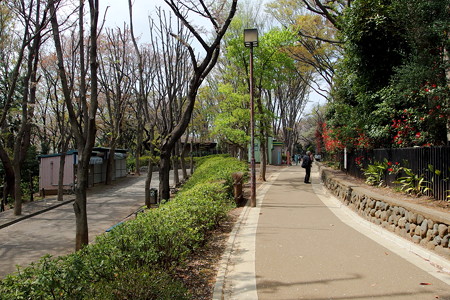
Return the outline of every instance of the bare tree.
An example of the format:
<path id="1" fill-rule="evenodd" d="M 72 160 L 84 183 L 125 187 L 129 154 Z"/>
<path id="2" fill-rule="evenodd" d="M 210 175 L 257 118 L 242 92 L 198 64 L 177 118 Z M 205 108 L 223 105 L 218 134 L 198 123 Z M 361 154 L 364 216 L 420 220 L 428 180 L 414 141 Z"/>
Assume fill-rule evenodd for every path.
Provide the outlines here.
<path id="1" fill-rule="evenodd" d="M 0 101 L 2 109 L 0 112 L 7 109 L 8 98 L 10 87 L 12 83 L 10 79 L 11 69 L 14 66 L 13 61 L 17 58 L 12 55 L 17 52 L 15 50 L 16 44 L 13 32 L 13 13 L 10 6 L 4 2 L 0 2 L 0 61 L 3 63 L 0 63 Z M 3 196 L 1 200 L 0 211 L 4 211 L 8 195 L 14 196 L 14 172 L 10 157 L 4 149 L 13 147 L 13 142 L 11 138 L 4 136 L 7 132 L 9 136 L 9 131 L 5 131 L 5 125 L 0 124 L 1 128 L 0 143 L 0 159 L 3 165 L 3 168 L 6 175 L 3 182 L 4 186 L 2 192 Z"/>
<path id="2" fill-rule="evenodd" d="M 46 32 L 45 32 L 48 22 L 48 8 L 40 1 L 21 1 L 19 2 L 7 2 L 7 4 L 11 4 L 10 8 L 13 13 L 17 15 L 23 29 L 21 40 L 13 68 L 6 75 L 8 79 L 6 97 L 0 117 L 0 124 L 1 132 L 10 134 L 0 139 L 0 158 L 4 166 L 7 176 L 5 192 L 4 198 L 9 194 L 13 196 L 15 201 L 14 210 L 14 215 L 21 215 L 22 211 L 21 168 L 23 162 L 30 145 L 32 122 L 34 118 L 34 106 L 36 102 L 36 92 L 38 80 L 39 52 Z M 18 108 L 20 112 L 19 118 L 9 118 L 12 108 Z M 17 91 L 19 84 L 22 89 L 21 96 L 17 95 Z M 2 201 L 2 209 L 4 209 L 4 201 Z M 15 124 L 11 124 L 12 119 Z M 12 153 L 11 157 L 8 153 Z"/>
<path id="3" fill-rule="evenodd" d="M 132 4 L 131 0 L 128 0 L 129 15 L 130 21 L 130 29 L 131 37 L 136 55 L 138 60 L 138 73 L 137 77 L 138 82 L 137 93 L 137 105 L 136 110 L 137 128 L 137 136 L 135 158 L 135 170 L 136 174 L 140 175 L 140 158 L 144 142 L 143 138 L 144 132 L 145 117 L 149 115 L 148 114 L 146 109 L 146 100 L 149 90 L 149 86 L 146 87 L 144 77 L 144 58 L 143 51 L 139 49 L 136 38 L 134 34 L 133 21 L 133 15 Z M 149 162 L 149 169 L 147 175 L 147 179 L 145 184 L 146 194 L 146 202 L 150 201 L 149 200 L 149 191 L 151 179 L 152 167 L 152 162 Z M 153 139 L 153 130 L 154 126 L 151 126 L 151 132 L 150 130 L 151 139 Z"/>
<path id="4" fill-rule="evenodd" d="M 153 97 L 152 105 L 148 102 L 148 98 L 150 91 L 154 86 L 155 68 L 153 67 L 156 57 L 151 52 L 150 47 L 139 47 L 134 33 L 133 24 L 133 12 L 131 0 L 128 1 L 130 24 L 130 31 L 135 53 L 137 57 L 137 75 L 135 74 L 136 81 L 135 92 L 137 103 L 136 110 L 137 124 L 136 128 L 137 134 L 137 141 L 135 157 L 136 165 L 136 173 L 140 174 L 140 157 L 143 145 L 149 151 L 151 158 L 148 163 L 147 175 L 145 183 L 145 202 L 149 207 L 150 203 L 150 187 L 152 179 L 154 161 L 155 144 L 154 140 L 155 136 L 155 131 L 157 119 L 154 117 L 155 113 L 151 116 L 150 110 L 152 107 L 156 113 L 160 104 L 157 98 Z M 144 141 L 144 130 L 147 135 Z"/>
<path id="5" fill-rule="evenodd" d="M 300 145 L 301 144 L 305 150 L 305 148 L 315 145 L 316 151 L 318 154 L 322 153 L 324 145 L 323 144 L 323 126 L 325 119 L 325 114 L 326 106 L 317 105 L 313 108 L 311 113 L 303 117 L 296 125 L 296 129 Z"/>
<path id="6" fill-rule="evenodd" d="M 110 184 L 112 180 L 112 174 L 114 169 L 115 149 L 122 133 L 125 115 L 131 98 L 133 84 L 132 80 L 133 66 L 132 56 L 130 55 L 128 50 L 131 45 L 130 36 L 126 27 L 122 30 L 119 29 L 106 31 L 106 35 L 101 41 L 101 45 L 99 53 L 100 66 L 99 79 L 101 86 L 101 95 L 104 101 L 99 106 L 99 113 L 104 125 L 98 129 L 105 131 L 103 135 L 107 138 L 110 149 L 107 164 L 106 180 L 105 184 Z"/>
<path id="7" fill-rule="evenodd" d="M 200 59 L 196 56 L 192 45 L 174 32 L 173 36 L 182 42 L 189 52 L 193 71 L 187 88 L 186 95 L 184 95 L 185 101 L 182 112 L 178 121 L 169 134 L 162 138 L 160 150 L 160 190 L 162 199 L 169 199 L 170 193 L 169 181 L 170 161 L 171 154 L 177 142 L 182 136 L 189 124 L 194 106 L 198 90 L 205 78 L 210 72 L 216 64 L 220 51 L 220 42 L 229 26 L 236 11 L 237 4 L 237 0 L 229 1 L 232 3 L 214 1 L 214 5 L 206 1 L 174 1 L 164 0 L 167 4 L 182 23 L 189 31 L 205 52 L 203 57 Z M 193 13 L 199 16 L 206 18 L 214 28 L 214 35 L 209 42 L 204 39 L 203 35 L 188 19 L 189 13 Z M 225 14 L 221 13 L 226 10 Z"/>
<path id="8" fill-rule="evenodd" d="M 48 55 L 45 59 L 44 63 L 41 59 L 41 69 L 43 74 L 45 90 L 45 93 L 42 98 L 46 100 L 37 104 L 40 112 L 41 125 L 38 133 L 42 142 L 41 143 L 41 148 L 46 149 L 50 147 L 43 144 L 52 142 L 54 144 L 53 148 L 53 152 L 61 153 L 59 166 L 58 183 L 58 201 L 62 201 L 64 192 L 64 172 L 66 156 L 72 136 L 70 133 L 70 129 L 67 125 L 66 109 L 66 105 L 60 92 L 59 77 L 54 67 L 56 58 L 52 55 Z"/>
<path id="9" fill-rule="evenodd" d="M 153 118 L 157 118 L 156 127 L 160 136 L 158 148 L 161 149 L 164 138 L 170 135 L 176 125 L 179 121 L 185 104 L 185 99 L 182 95 L 186 93 L 188 78 L 190 72 L 189 55 L 187 48 L 183 46 L 183 41 L 189 41 L 190 38 L 189 31 L 183 27 L 180 21 L 173 22 L 172 15 L 159 9 L 157 13 L 159 21 L 151 23 L 151 37 L 153 53 L 158 56 L 155 60 L 155 71 L 156 69 L 154 101 L 158 104 L 159 109 L 153 109 Z M 175 182 L 179 182 L 177 171 L 178 163 L 177 158 L 173 157 L 175 153 L 178 142 L 177 140 L 169 154 L 168 159 L 173 158 L 172 165 L 174 168 L 174 178 Z M 170 170 L 170 160 L 168 163 Z M 172 36 L 176 34 L 177 38 Z"/>
<path id="10" fill-rule="evenodd" d="M 58 59 L 58 67 L 64 98 L 67 108 L 71 130 L 76 141 L 78 153 L 77 176 L 77 183 L 75 189 L 76 201 L 75 199 L 74 208 L 76 219 L 76 227 L 75 250 L 80 249 L 89 242 L 86 203 L 87 198 L 86 193 L 88 185 L 88 174 L 90 159 L 95 140 L 96 130 L 96 124 L 95 122 L 98 104 L 98 91 L 97 70 L 98 66 L 97 57 L 97 39 L 98 35 L 97 30 L 98 24 L 99 0 L 89 0 L 90 31 L 89 36 L 89 54 L 88 58 L 90 74 L 90 96 L 88 101 L 87 73 L 85 56 L 84 35 L 84 1 L 80 0 L 79 11 L 79 55 L 80 71 L 79 96 L 79 119 L 74 105 L 64 63 L 63 50 L 61 43 L 60 31 L 57 16 L 57 8 L 54 0 L 49 0 L 54 43 Z"/>
<path id="11" fill-rule="evenodd" d="M 294 153 L 294 146 L 298 139 L 298 132 L 295 125 L 299 122 L 308 99 L 309 93 L 309 88 L 308 83 L 310 79 L 304 78 L 312 75 L 310 74 L 303 75 L 298 73 L 290 76 L 277 84 L 274 90 L 274 98 L 271 104 L 271 109 L 278 118 L 274 119 L 273 127 L 276 134 L 281 137 L 290 153 Z"/>

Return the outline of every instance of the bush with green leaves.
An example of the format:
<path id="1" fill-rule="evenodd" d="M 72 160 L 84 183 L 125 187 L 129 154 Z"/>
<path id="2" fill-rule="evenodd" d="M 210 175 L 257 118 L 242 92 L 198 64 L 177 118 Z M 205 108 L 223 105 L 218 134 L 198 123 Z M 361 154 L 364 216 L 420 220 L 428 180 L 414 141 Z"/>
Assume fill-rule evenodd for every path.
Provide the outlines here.
<path id="1" fill-rule="evenodd" d="M 384 179 L 385 173 L 388 168 L 388 163 L 386 159 L 385 161 L 381 162 L 376 161 L 372 164 L 368 165 L 367 169 L 364 170 L 364 174 L 366 177 L 366 183 L 373 186 L 381 186 L 385 183 Z"/>
<path id="2" fill-rule="evenodd" d="M 187 190 L 201 182 L 223 182 L 228 189 L 231 194 L 233 184 L 233 180 L 230 174 L 237 172 L 243 172 L 247 178 L 248 171 L 248 167 L 247 163 L 243 162 L 227 156 L 221 155 L 217 156 L 212 156 L 198 160 L 196 161 L 196 165 L 195 172 L 189 180 L 183 187 L 182 191 Z"/>
<path id="3" fill-rule="evenodd" d="M 409 168 L 403 167 L 402 171 L 405 175 L 397 179 L 395 182 L 400 185 L 400 190 L 408 194 L 412 194 L 418 196 L 424 195 L 425 193 L 433 191 L 429 186 L 429 182 L 425 180 L 424 174 L 420 175 L 416 174 Z"/>
<path id="4" fill-rule="evenodd" d="M 228 191 L 231 174 L 238 171 L 246 171 L 246 165 L 232 158 L 220 157 L 213 157 L 205 160 L 197 169 L 186 188 L 182 189 L 173 200 L 162 204 L 158 209 L 152 209 L 140 215 L 134 220 L 118 225 L 110 233 L 99 236 L 94 243 L 75 253 L 57 258 L 46 256 L 39 261 L 0 281 L 0 299 L 190 299 L 188 291 L 173 274 L 176 267 L 183 263 L 187 256 L 204 244 L 210 232 L 226 219 L 228 211 L 232 208 L 233 202 Z M 192 179 L 196 183 L 189 183 Z"/>

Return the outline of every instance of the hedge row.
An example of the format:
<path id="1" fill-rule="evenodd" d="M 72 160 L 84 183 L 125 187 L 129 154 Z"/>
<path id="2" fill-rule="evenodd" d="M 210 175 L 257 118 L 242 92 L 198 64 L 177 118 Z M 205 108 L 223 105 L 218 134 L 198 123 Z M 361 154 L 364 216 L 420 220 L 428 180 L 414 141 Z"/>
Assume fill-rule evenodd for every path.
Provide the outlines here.
<path id="1" fill-rule="evenodd" d="M 230 174 L 237 172 L 243 172 L 247 177 L 248 171 L 248 167 L 246 163 L 237 160 L 226 155 L 213 155 L 196 159 L 196 166 L 195 171 L 193 175 L 189 180 L 183 187 L 183 190 L 189 189 L 199 183 L 203 182 L 220 181 L 224 183 L 231 193 L 233 184 L 233 180 Z"/>
<path id="2" fill-rule="evenodd" d="M 226 217 L 233 203 L 229 194 L 231 173 L 238 171 L 246 171 L 247 165 L 229 157 L 210 157 L 200 164 L 191 178 L 173 200 L 163 204 L 157 209 L 153 209 L 139 215 L 137 219 L 121 224 L 109 233 L 99 236 L 94 243 L 75 253 L 57 258 L 46 256 L 39 261 L 0 281 L 0 299 L 190 299 L 189 293 L 180 281 L 176 280 L 173 271 L 193 251 L 204 244 L 210 231 L 219 225 Z"/>

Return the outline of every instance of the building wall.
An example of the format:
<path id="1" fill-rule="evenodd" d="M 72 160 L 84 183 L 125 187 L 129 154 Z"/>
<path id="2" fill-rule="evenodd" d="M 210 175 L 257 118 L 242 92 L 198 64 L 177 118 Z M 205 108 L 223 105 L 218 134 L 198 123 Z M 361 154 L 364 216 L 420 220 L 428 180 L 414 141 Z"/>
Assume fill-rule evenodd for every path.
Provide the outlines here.
<path id="1" fill-rule="evenodd" d="M 269 164 L 273 164 L 273 157 L 272 159 L 273 153 L 273 139 L 274 138 L 270 137 L 267 140 L 266 148 L 267 150 L 267 163 Z M 254 149 L 255 155 L 255 162 L 257 163 L 261 163 L 261 145 L 259 140 L 255 139 L 254 143 L 255 145 Z M 251 159 L 251 147 L 252 146 L 248 145 L 248 151 L 249 163 Z"/>
<path id="2" fill-rule="evenodd" d="M 53 156 L 49 157 L 40 157 L 40 171 L 39 189 L 52 190 L 57 190 L 58 185 L 58 181 L 60 162 L 60 156 Z M 64 174 L 64 178 L 63 182 L 64 188 L 69 189 L 72 187 L 74 180 L 74 159 L 73 155 L 66 155 L 65 159 Z"/>
<path id="3" fill-rule="evenodd" d="M 274 145 L 272 151 L 271 155 L 272 159 L 272 164 L 275 165 L 281 165 L 282 163 L 282 152 L 283 148 L 282 146 Z"/>
<path id="4" fill-rule="evenodd" d="M 128 172 L 127 171 L 126 163 L 126 159 L 116 159 L 115 162 L 115 178 L 126 177 Z"/>
<path id="5" fill-rule="evenodd" d="M 60 161 L 60 155 L 52 155 L 54 156 L 40 157 L 40 173 L 39 188 L 40 190 L 44 189 L 47 194 L 53 194 L 57 191 L 58 185 L 58 177 Z M 107 160 L 103 160 L 103 163 L 91 163 L 89 166 L 88 181 L 88 186 L 91 187 L 96 184 L 100 184 L 106 181 Z M 65 189 L 72 189 L 74 185 L 76 154 L 68 154 L 66 158 L 63 184 Z M 117 178 L 127 177 L 126 158 L 116 158 L 114 162 L 113 181 Z"/>

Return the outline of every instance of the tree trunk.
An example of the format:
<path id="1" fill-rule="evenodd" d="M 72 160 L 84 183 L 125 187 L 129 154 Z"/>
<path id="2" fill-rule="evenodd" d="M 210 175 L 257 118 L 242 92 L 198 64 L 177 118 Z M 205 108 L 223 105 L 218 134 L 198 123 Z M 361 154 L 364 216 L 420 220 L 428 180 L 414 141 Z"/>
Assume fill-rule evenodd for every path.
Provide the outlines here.
<path id="1" fill-rule="evenodd" d="M 8 185 L 5 179 L 4 184 L 4 186 L 2 188 L 2 196 L 0 206 L 0 212 L 6 211 L 5 210 L 6 202 L 8 194 L 8 190 L 7 189 Z"/>
<path id="2" fill-rule="evenodd" d="M 150 158 L 148 165 L 148 170 L 146 179 L 145 184 L 145 204 L 149 209 L 150 207 L 150 190 L 152 178 L 153 168 L 153 163 L 151 159 Z"/>
<path id="3" fill-rule="evenodd" d="M 185 156 L 185 152 L 188 140 L 188 138 L 189 134 L 186 134 L 186 137 L 184 142 L 182 146 L 180 144 L 180 161 L 182 172 L 184 182 L 185 181 L 188 179 L 187 169 L 186 164 Z"/>
<path id="4" fill-rule="evenodd" d="M 450 88 L 450 49 L 446 48 L 444 50 L 444 62 L 446 62 L 446 65 L 447 67 L 445 71 L 445 74 L 447 82 L 447 87 Z M 447 115 L 447 145 L 450 145 L 450 120 Z M 447 100 L 447 109 L 449 105 L 450 105 L 449 100 Z M 450 32 L 448 32 L 447 35 L 450 40 Z"/>
<path id="5" fill-rule="evenodd" d="M 73 205 L 76 219 L 76 226 L 75 249 L 80 250 L 83 246 L 89 244 L 89 237 L 87 215 L 87 196 L 86 192 L 88 187 L 88 174 L 89 160 L 85 163 L 85 158 L 79 156 L 78 166 L 77 173 L 77 184 L 75 190 L 76 199 Z"/>
<path id="6" fill-rule="evenodd" d="M 179 186 L 180 182 L 178 170 L 179 170 L 179 160 L 178 142 L 175 146 L 174 150 L 174 154 L 172 157 L 172 162 L 174 177 L 174 185 L 175 187 Z"/>
<path id="7" fill-rule="evenodd" d="M 184 154 L 184 151 L 183 151 L 180 156 L 180 162 L 182 173 L 183 179 L 185 182 L 188 178 L 187 170 L 186 166 L 186 162 Z"/>
<path id="8" fill-rule="evenodd" d="M 194 165 L 193 152 L 194 148 L 193 150 L 194 135 L 194 132 L 192 132 L 192 136 L 190 144 L 190 173 L 191 177 L 194 171 Z"/>
<path id="9" fill-rule="evenodd" d="M 14 207 L 14 215 L 18 216 L 22 214 L 22 198 L 21 183 L 20 164 L 18 163 L 14 163 L 14 171 L 15 175 L 14 182 L 14 200 L 15 198 Z"/>
<path id="10" fill-rule="evenodd" d="M 57 200 L 59 201 L 63 201 L 64 187 L 63 185 L 64 181 L 64 170 L 65 166 L 66 154 L 70 140 L 70 136 L 69 136 L 64 140 L 63 145 L 61 150 L 62 154 L 60 158 L 60 164 L 58 178 L 58 196 Z"/>
<path id="11" fill-rule="evenodd" d="M 4 186 L 2 203 L 4 212 L 5 208 L 7 202 L 8 196 L 11 196 L 14 200 L 14 185 L 15 179 L 14 181 L 15 176 L 11 176 L 13 177 L 7 177 L 4 183 L 5 183 L 5 186 Z"/>
<path id="12" fill-rule="evenodd" d="M 113 177 L 115 158 L 115 152 L 116 144 L 115 140 L 112 144 L 108 155 L 107 164 L 106 174 L 105 185 L 109 185 L 112 183 Z"/>
<path id="13" fill-rule="evenodd" d="M 139 177 L 140 175 L 140 162 L 141 152 L 143 140 L 143 130 L 142 132 L 143 125 L 139 115 L 138 118 L 137 138 L 136 150 L 135 157 L 135 172 Z"/>
<path id="14" fill-rule="evenodd" d="M 21 167 L 24 160 L 30 144 L 31 130 L 31 125 L 30 123 L 33 117 L 36 92 L 36 71 L 38 63 L 38 53 L 40 46 L 40 35 L 39 33 L 33 41 L 33 46 L 29 49 L 26 75 L 23 77 L 22 84 L 23 84 L 22 115 L 20 128 L 17 134 L 14 142 L 13 165 L 15 176 L 15 195 L 14 214 L 17 216 L 22 214 L 22 208 L 21 175 Z"/>
<path id="15" fill-rule="evenodd" d="M 260 167 L 260 172 L 259 176 L 260 180 L 265 181 L 266 181 L 267 156 L 267 150 L 266 152 L 267 147 L 266 128 L 268 126 L 265 121 L 265 117 L 264 114 L 262 101 L 261 96 L 261 90 L 260 88 L 259 96 L 256 97 L 259 114 L 261 116 L 260 125 L 260 138 L 259 136 L 260 144 L 260 160 L 261 158 Z"/>
<path id="16" fill-rule="evenodd" d="M 0 210 L 0 211 L 4 211 L 7 202 L 8 196 L 10 196 L 14 199 L 14 193 L 15 175 L 13 166 L 11 161 L 9 158 L 8 154 L 2 149 L 0 149 L 0 158 L 3 164 L 4 171 L 5 173 L 5 177 L 3 191 L 3 196 L 1 201 Z"/>
<path id="17" fill-rule="evenodd" d="M 72 133 L 76 140 L 78 150 L 77 185 L 75 189 L 76 199 L 74 204 L 74 208 L 76 221 L 76 231 L 75 250 L 81 249 L 83 245 L 87 245 L 89 240 L 88 235 L 88 229 L 86 205 L 86 190 L 88 186 L 88 182 L 89 162 L 94 144 L 96 133 L 96 125 L 95 121 L 98 105 L 98 85 L 97 70 L 98 66 L 97 55 L 97 30 L 99 9 L 99 5 L 98 1 L 89 1 L 90 28 L 89 45 L 89 52 L 90 74 L 88 75 L 85 67 L 84 44 L 84 1 L 80 1 L 79 9 L 79 33 L 80 41 L 79 46 L 81 75 L 79 73 L 80 81 L 79 85 L 80 99 L 80 109 L 79 116 L 75 111 L 71 91 L 67 77 L 64 64 L 64 57 L 61 43 L 59 26 L 55 7 L 54 0 L 49 0 L 48 4 L 51 14 L 51 18 L 52 30 L 58 62 L 58 69 L 67 110 Z M 90 78 L 90 103 L 87 102 L 87 89 L 86 78 Z"/>
<path id="18" fill-rule="evenodd" d="M 149 209 L 150 207 L 150 190 L 152 178 L 154 161 L 154 154 L 155 147 L 153 143 L 154 135 L 154 126 L 153 128 L 152 126 L 148 132 L 149 147 L 148 149 L 150 153 L 150 158 L 148 163 L 148 167 L 146 179 L 145 184 L 145 204 Z"/>
<path id="19" fill-rule="evenodd" d="M 159 181 L 160 181 L 159 188 L 160 192 L 159 194 L 160 200 L 169 200 L 170 198 L 170 157 L 171 156 L 166 153 L 161 152 L 160 156 L 160 160 Z"/>
<path id="20" fill-rule="evenodd" d="M 29 175 L 29 186 L 30 196 L 29 201 L 32 202 L 34 201 L 34 190 L 33 177 L 31 173 Z"/>
<path id="21" fill-rule="evenodd" d="M 260 172 L 259 176 L 260 180 L 265 181 L 266 181 L 267 158 L 267 141 L 265 136 L 263 136 L 264 134 L 265 133 L 261 132 L 260 145 L 260 156 L 261 160 L 260 167 Z"/>

